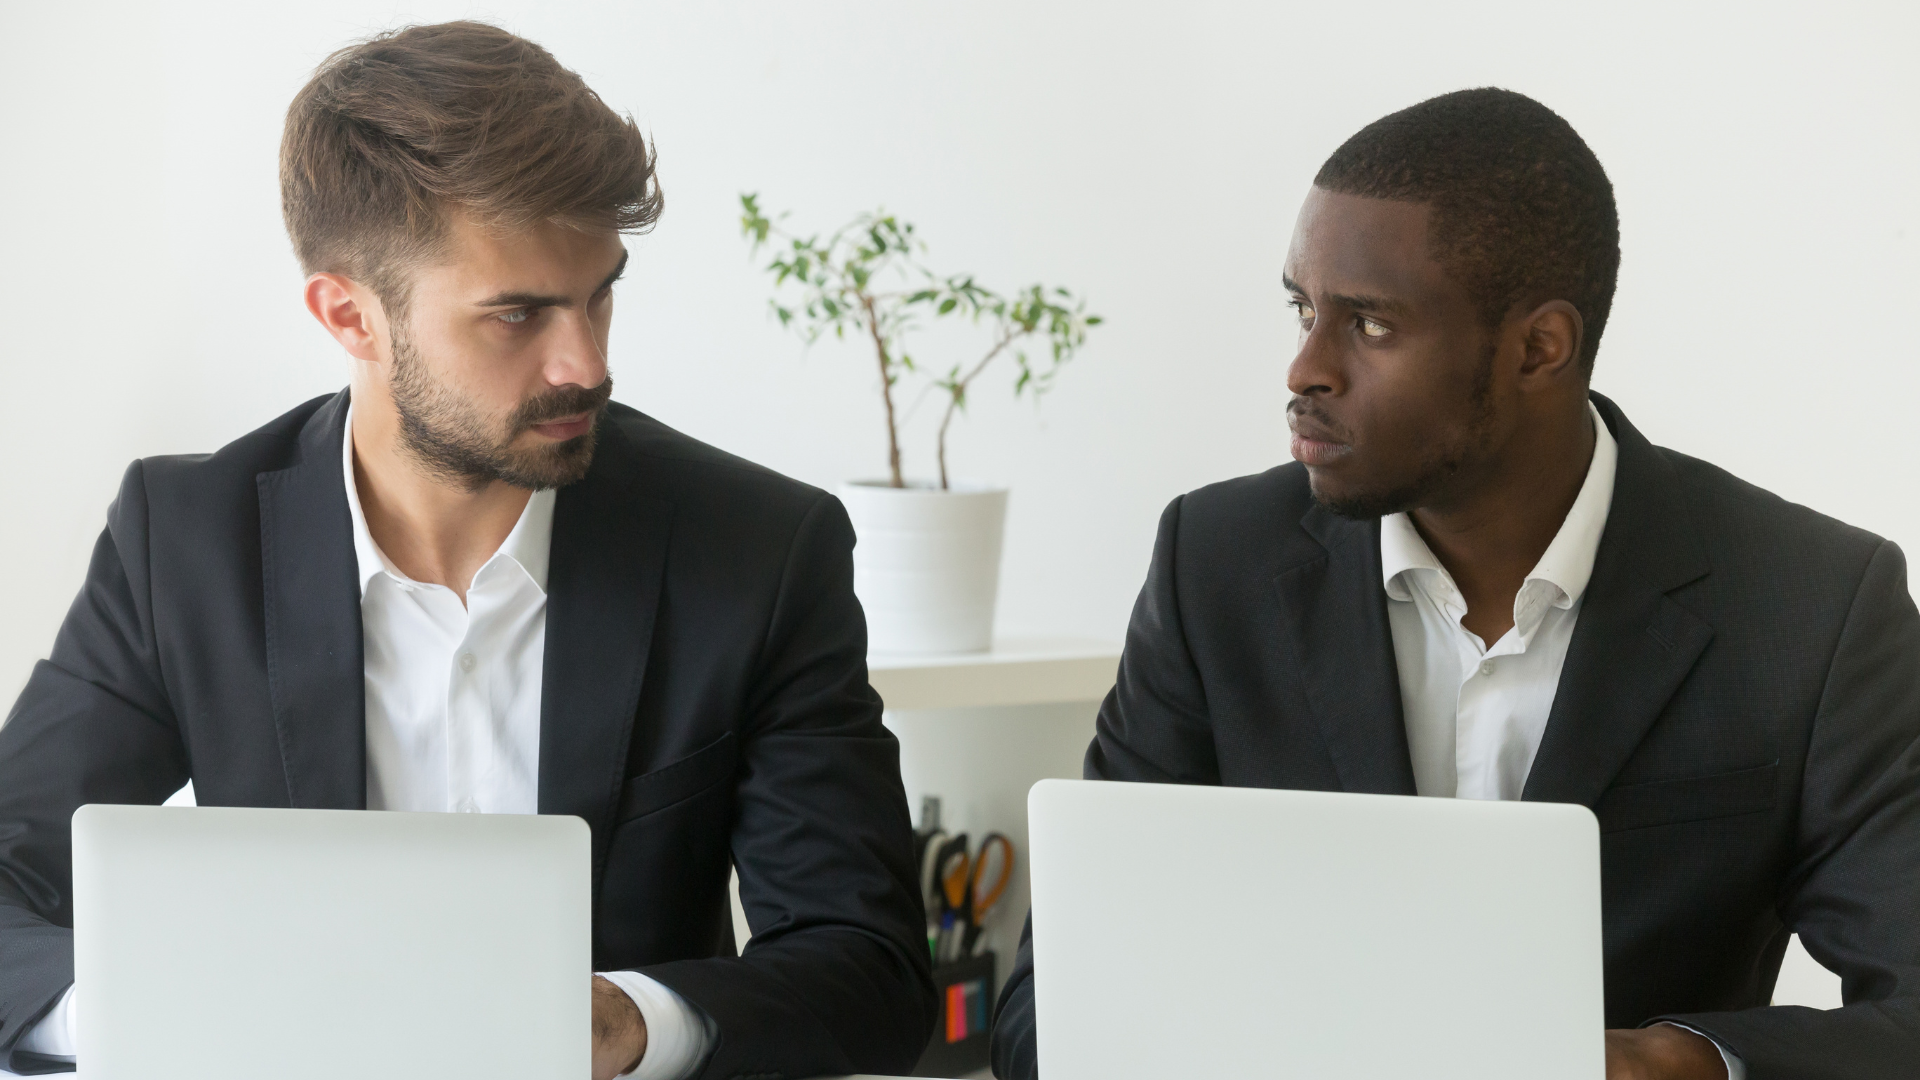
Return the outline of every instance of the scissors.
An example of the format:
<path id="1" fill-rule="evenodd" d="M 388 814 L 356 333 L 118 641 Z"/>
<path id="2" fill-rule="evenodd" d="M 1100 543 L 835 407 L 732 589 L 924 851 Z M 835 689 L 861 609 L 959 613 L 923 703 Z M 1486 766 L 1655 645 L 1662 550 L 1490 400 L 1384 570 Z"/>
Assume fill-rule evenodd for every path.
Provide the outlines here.
<path id="1" fill-rule="evenodd" d="M 974 858 L 965 899 L 967 923 L 962 941 L 962 956 L 973 955 L 981 937 L 985 920 L 1005 893 L 1012 878 L 1015 857 L 1013 845 L 1007 837 L 998 833 L 988 833 L 982 840 L 978 854 Z"/>
<path id="2" fill-rule="evenodd" d="M 957 836 L 944 836 L 929 844 L 925 861 L 931 898 L 940 915 L 930 929 L 929 942 L 935 963 L 950 963 L 971 957 L 978 946 L 985 921 L 1014 878 L 1014 842 L 994 831 L 981 838 L 977 855 L 968 851 L 968 836 L 963 832 Z"/>
<path id="3" fill-rule="evenodd" d="M 957 928 L 958 934 L 948 934 L 944 958 L 953 961 L 973 955 L 982 933 L 984 920 L 1004 894 L 1011 880 L 1014 860 L 1013 844 L 1003 834 L 990 833 L 983 837 L 977 854 L 969 857 L 963 842 L 957 851 L 950 847 L 939 863 L 943 929 Z"/>

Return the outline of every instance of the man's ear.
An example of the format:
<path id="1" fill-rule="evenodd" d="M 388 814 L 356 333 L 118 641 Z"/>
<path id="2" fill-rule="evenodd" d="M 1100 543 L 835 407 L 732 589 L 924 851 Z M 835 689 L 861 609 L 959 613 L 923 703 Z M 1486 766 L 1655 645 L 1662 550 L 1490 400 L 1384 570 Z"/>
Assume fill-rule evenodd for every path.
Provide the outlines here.
<path id="1" fill-rule="evenodd" d="M 1580 356 L 1584 340 L 1584 327 L 1580 312 L 1570 303 L 1563 300 L 1550 300 L 1527 312 L 1520 321 L 1524 354 L 1520 370 L 1522 379 L 1556 382 L 1571 375 L 1580 376 Z"/>
<path id="2" fill-rule="evenodd" d="M 341 275 L 329 272 L 313 274 L 306 282 L 304 297 L 307 308 L 315 318 L 354 359 L 377 364 L 384 360 L 378 343 L 387 335 L 385 315 L 378 299 L 365 287 Z"/>

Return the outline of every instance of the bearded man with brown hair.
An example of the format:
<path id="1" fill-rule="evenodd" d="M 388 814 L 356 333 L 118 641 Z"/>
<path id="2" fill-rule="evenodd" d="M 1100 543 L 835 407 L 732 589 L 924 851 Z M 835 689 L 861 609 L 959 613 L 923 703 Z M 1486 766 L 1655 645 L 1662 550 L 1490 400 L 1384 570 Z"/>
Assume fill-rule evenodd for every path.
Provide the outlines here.
<path id="1" fill-rule="evenodd" d="M 0 731 L 0 1058 L 15 1072 L 73 1068 L 70 816 L 83 802 L 159 803 L 190 780 L 201 805 L 579 815 L 593 830 L 594 1077 L 906 1072 L 925 1043 L 935 1009 L 896 748 L 866 677 L 864 620 L 851 588 L 851 524 L 834 497 L 703 445 L 611 400 L 606 348 L 626 235 L 646 231 L 662 208 L 652 149 L 636 129 L 542 48 L 490 25 L 451 22 L 383 35 L 330 56 L 290 106 L 280 162 L 285 221 L 306 276 L 305 306 L 353 360 L 350 387 L 307 403 L 211 455 L 147 458 L 130 466 L 77 601 Z M 753 938 L 735 957 L 727 882 L 735 863 Z"/>

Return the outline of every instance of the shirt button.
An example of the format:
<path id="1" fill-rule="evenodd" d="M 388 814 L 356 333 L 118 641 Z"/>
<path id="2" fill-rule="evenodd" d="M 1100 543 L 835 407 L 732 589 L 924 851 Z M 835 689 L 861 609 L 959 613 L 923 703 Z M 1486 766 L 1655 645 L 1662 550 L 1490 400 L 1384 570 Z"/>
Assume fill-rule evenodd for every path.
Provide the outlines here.
<path id="1" fill-rule="evenodd" d="M 477 803 L 470 797 L 461 800 L 455 808 L 458 813 L 476 813 L 480 811 Z"/>
<path id="2" fill-rule="evenodd" d="M 474 669 L 476 662 L 474 655 L 470 653 L 461 655 L 459 663 L 462 670 L 471 672 Z"/>
<path id="3" fill-rule="evenodd" d="M 1492 676 L 1494 669 L 1493 661 L 1489 660 L 1483 662 L 1479 667 L 1480 674 L 1484 676 Z"/>

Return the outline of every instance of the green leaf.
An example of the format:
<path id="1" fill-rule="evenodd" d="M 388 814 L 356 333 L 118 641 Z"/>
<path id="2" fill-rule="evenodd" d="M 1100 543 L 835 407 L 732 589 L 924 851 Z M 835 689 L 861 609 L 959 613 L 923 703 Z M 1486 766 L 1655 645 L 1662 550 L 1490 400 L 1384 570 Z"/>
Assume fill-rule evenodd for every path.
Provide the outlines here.
<path id="1" fill-rule="evenodd" d="M 958 299 L 954 297 L 949 297 L 940 303 L 937 310 L 938 314 L 943 316 L 951 312 L 958 305 Z"/>

